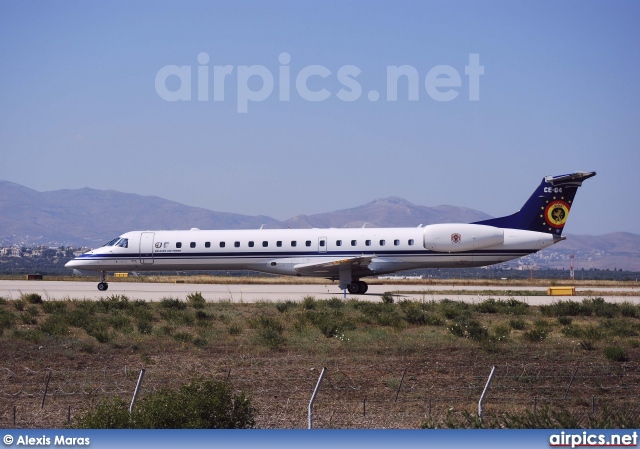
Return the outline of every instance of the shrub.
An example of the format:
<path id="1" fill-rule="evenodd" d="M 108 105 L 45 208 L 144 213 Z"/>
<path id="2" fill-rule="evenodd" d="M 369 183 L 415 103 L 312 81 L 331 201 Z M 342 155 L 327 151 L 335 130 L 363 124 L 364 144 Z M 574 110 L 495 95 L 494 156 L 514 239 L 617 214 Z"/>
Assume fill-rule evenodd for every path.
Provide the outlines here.
<path id="1" fill-rule="evenodd" d="M 68 331 L 68 326 L 64 318 L 59 315 L 50 315 L 40 326 L 40 331 L 46 334 L 53 336 L 60 336 L 65 335 Z"/>
<path id="2" fill-rule="evenodd" d="M 314 296 L 308 296 L 310 295 L 303 297 L 302 307 L 303 309 L 308 310 L 312 310 L 316 308 L 316 300 Z"/>
<path id="3" fill-rule="evenodd" d="M 129 299 L 126 295 L 118 295 L 114 294 L 106 298 L 101 298 L 98 302 L 98 308 L 102 310 L 104 313 L 108 313 L 113 310 L 126 310 L 130 308 L 130 304 Z"/>
<path id="4" fill-rule="evenodd" d="M 589 306 L 573 301 L 558 301 L 548 305 L 540 305 L 540 311 L 543 315 L 551 317 L 568 316 L 588 316 L 592 314 L 592 310 Z"/>
<path id="5" fill-rule="evenodd" d="M 224 382 L 205 381 L 196 379 L 176 390 L 166 388 L 152 393 L 138 403 L 130 417 L 127 403 L 119 398 L 104 399 L 94 407 L 80 413 L 75 424 L 75 428 L 96 429 L 137 428 L 142 429 L 234 429 L 251 428 L 255 425 L 254 412 L 251 401 L 243 392 L 234 395 L 229 385 Z"/>
<path id="6" fill-rule="evenodd" d="M 510 326 L 503 324 L 499 324 L 501 325 L 496 325 L 494 329 L 494 338 L 499 341 L 505 340 L 509 337 L 511 330 Z"/>
<path id="7" fill-rule="evenodd" d="M 194 380 L 176 390 L 166 389 L 161 390 L 151 395 L 140 404 L 138 410 L 134 411 L 133 422 L 135 427 L 140 428 L 167 429 L 233 429 L 252 428 L 255 424 L 251 402 L 243 393 L 234 395 L 229 385 L 225 382 Z"/>
<path id="8" fill-rule="evenodd" d="M 20 299 L 28 303 L 33 304 L 41 304 L 43 301 L 41 295 L 40 295 L 36 293 L 31 293 L 29 294 L 21 294 L 21 298 Z"/>
<path id="9" fill-rule="evenodd" d="M 187 301 L 193 308 L 197 309 L 201 309 L 205 307 L 206 303 L 206 301 L 200 292 L 194 292 L 196 293 L 191 293 L 186 296 Z"/>
<path id="10" fill-rule="evenodd" d="M 627 360 L 627 357 L 623 349 L 619 347 L 608 347 L 604 349 L 604 354 L 606 358 L 612 361 L 621 362 Z"/>
<path id="11" fill-rule="evenodd" d="M 481 325 L 478 321 L 471 319 L 464 319 L 455 323 L 449 328 L 450 332 L 457 336 L 467 338 L 476 341 L 483 341 L 489 339 L 489 334 L 487 329 Z"/>
<path id="12" fill-rule="evenodd" d="M 4 331 L 6 329 L 10 329 L 14 324 L 15 320 L 15 316 L 13 313 L 9 312 L 4 309 L 0 309 L 0 336 Z"/>
<path id="13" fill-rule="evenodd" d="M 618 305 L 621 313 L 624 317 L 633 318 L 637 318 L 640 316 L 640 312 L 639 307 L 629 302 L 625 302 Z"/>
<path id="14" fill-rule="evenodd" d="M 279 312 L 284 313 L 297 305 L 294 301 L 288 300 L 285 301 L 276 303 L 276 308 Z"/>
<path id="15" fill-rule="evenodd" d="M 42 308 L 45 313 L 53 314 L 51 313 L 64 313 L 67 308 L 67 303 L 60 301 L 43 301 L 42 304 Z"/>
<path id="16" fill-rule="evenodd" d="M 524 333 L 523 336 L 524 339 L 530 342 L 538 342 L 542 341 L 546 339 L 548 335 L 548 330 L 538 327 Z"/>
<path id="17" fill-rule="evenodd" d="M 140 319 L 137 323 L 137 328 L 139 333 L 144 334 L 149 334 L 153 331 L 153 326 L 150 320 L 142 319 Z"/>
<path id="18" fill-rule="evenodd" d="M 276 319 L 269 317 L 260 317 L 257 321 L 257 325 L 258 329 L 257 336 L 258 341 L 266 346 L 270 349 L 278 349 L 284 344 L 285 340 L 282 335 L 284 328 L 282 324 Z"/>
<path id="19" fill-rule="evenodd" d="M 390 292 L 384 292 L 381 296 L 382 302 L 386 304 L 393 304 L 394 302 L 393 294 Z"/>
<path id="20" fill-rule="evenodd" d="M 91 409 L 82 411 L 76 419 L 75 427 L 85 429 L 122 429 L 131 427 L 130 416 L 127 403 L 119 397 L 109 398 L 104 399 Z"/>
<path id="21" fill-rule="evenodd" d="M 187 305 L 183 302 L 176 298 L 168 297 L 163 297 L 160 302 L 160 306 L 165 309 L 182 310 L 186 309 Z"/>
<path id="22" fill-rule="evenodd" d="M 566 326 L 571 324 L 572 323 L 572 319 L 571 317 L 561 316 L 562 317 L 558 317 L 558 322 L 562 325 Z"/>

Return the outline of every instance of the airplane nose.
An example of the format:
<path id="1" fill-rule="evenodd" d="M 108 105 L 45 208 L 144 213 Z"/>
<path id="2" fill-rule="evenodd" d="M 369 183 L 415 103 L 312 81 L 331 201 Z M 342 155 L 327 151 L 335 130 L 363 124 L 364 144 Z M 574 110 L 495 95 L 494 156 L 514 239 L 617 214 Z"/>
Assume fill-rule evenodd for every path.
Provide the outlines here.
<path id="1" fill-rule="evenodd" d="M 72 268 L 76 267 L 80 265 L 77 260 L 74 259 L 69 261 L 65 264 L 66 269 L 67 268 Z"/>

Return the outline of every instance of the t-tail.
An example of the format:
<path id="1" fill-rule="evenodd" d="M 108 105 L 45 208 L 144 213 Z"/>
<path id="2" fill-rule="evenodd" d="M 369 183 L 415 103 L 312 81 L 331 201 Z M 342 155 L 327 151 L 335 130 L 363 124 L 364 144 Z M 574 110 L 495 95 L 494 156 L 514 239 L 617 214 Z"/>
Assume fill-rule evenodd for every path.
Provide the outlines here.
<path id="1" fill-rule="evenodd" d="M 596 172 L 576 172 L 576 173 L 557 176 L 548 176 L 544 178 L 539 186 L 520 210 L 512 215 L 476 222 L 478 224 L 506 228 L 526 230 L 548 233 L 557 236 L 561 235 L 571 209 L 577 189 L 581 186 L 583 181 L 596 175 Z"/>

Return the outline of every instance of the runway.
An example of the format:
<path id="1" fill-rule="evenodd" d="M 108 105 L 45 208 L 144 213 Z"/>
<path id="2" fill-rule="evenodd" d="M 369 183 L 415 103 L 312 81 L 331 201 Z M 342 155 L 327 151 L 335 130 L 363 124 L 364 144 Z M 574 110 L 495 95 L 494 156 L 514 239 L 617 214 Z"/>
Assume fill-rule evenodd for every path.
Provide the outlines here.
<path id="1" fill-rule="evenodd" d="M 367 293 L 363 295 L 344 294 L 334 283 L 285 285 L 279 284 L 199 284 L 124 282 L 109 282 L 109 289 L 105 292 L 98 291 L 96 282 L 50 281 L 0 280 L 0 297 L 13 300 L 20 298 L 21 294 L 36 293 L 40 294 L 44 300 L 87 299 L 95 300 L 112 295 L 125 295 L 132 300 L 158 301 L 166 297 L 170 297 L 184 300 L 188 294 L 200 291 L 207 301 L 255 302 L 262 301 L 274 302 L 287 300 L 302 301 L 305 296 L 313 296 L 319 300 L 328 299 L 332 297 L 343 297 L 369 301 L 380 301 L 382 293 L 391 292 L 397 300 L 413 300 L 424 301 L 448 299 L 469 302 L 479 302 L 490 297 L 482 291 L 491 290 L 515 290 L 546 291 L 546 287 L 455 286 L 439 285 L 400 285 L 394 284 L 370 285 Z M 549 304 L 559 299 L 581 301 L 586 297 L 578 288 L 575 296 L 516 296 L 515 298 L 533 305 Z M 614 288 L 598 288 L 599 291 L 622 292 L 633 292 L 633 296 L 603 296 L 606 301 L 640 303 L 640 291 L 636 289 Z M 489 295 L 496 299 L 507 299 L 511 297 L 505 291 L 505 295 Z M 464 290 L 469 291 L 478 290 L 478 295 L 455 293 Z M 446 291 L 447 294 L 428 293 Z M 399 293 L 408 291 L 416 293 Z"/>

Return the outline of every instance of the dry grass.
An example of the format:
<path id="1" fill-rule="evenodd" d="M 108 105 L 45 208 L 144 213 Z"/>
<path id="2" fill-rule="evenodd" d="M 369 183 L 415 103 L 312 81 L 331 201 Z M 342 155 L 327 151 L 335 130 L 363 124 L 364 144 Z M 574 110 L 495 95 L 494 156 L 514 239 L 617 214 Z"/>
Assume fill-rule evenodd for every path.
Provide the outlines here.
<path id="1" fill-rule="evenodd" d="M 26 428 L 57 428 L 65 425 L 70 406 L 72 418 L 78 410 L 103 397 L 117 395 L 129 401 L 141 368 L 147 368 L 141 395 L 166 386 L 177 386 L 196 375 L 214 379 L 229 379 L 234 389 L 250 393 L 257 411 L 257 426 L 261 428 L 305 428 L 307 404 L 322 367 L 328 368 L 314 408 L 314 422 L 318 428 L 415 428 L 428 419 L 442 423 L 448 415 L 474 411 L 492 365 L 498 366 L 485 406 L 487 417 L 533 409 L 547 404 L 589 414 L 593 400 L 598 411 L 606 404 L 618 408 L 635 406 L 640 398 L 640 319 L 619 314 L 610 319 L 594 315 L 572 317 L 573 334 L 553 316 L 542 316 L 539 307 L 500 312 L 463 303 L 360 304 L 357 301 L 315 301 L 312 297 L 300 303 L 233 304 L 229 302 L 207 303 L 203 309 L 185 308 L 170 301 L 133 306 L 117 298 L 92 310 L 90 322 L 83 322 L 78 310 L 92 306 L 91 303 L 73 300 L 64 307 L 44 304 L 27 305 L 21 312 L 13 301 L 4 301 L 0 317 L 12 315 L 17 322 L 3 330 L 1 342 L 0 426 L 13 427 L 13 407 L 17 407 L 17 426 Z M 487 338 L 474 339 L 457 336 L 449 330 L 454 323 L 469 325 L 474 320 L 487 331 Z M 610 362 L 602 351 L 611 344 L 622 347 L 626 355 L 626 362 Z M 440 316 L 441 324 L 410 324 L 405 318 L 411 308 L 415 323 L 422 309 L 428 316 Z M 531 342 L 523 338 L 532 329 L 544 329 L 547 333 L 543 341 Z M 592 340 L 586 350 L 577 334 L 602 336 Z M 47 373 L 52 373 L 44 408 L 41 407 Z M 524 329 L 512 329 L 509 324 L 515 318 L 524 321 Z M 273 347 L 267 344 L 277 333 L 284 340 Z M 137 323 L 147 320 L 152 325 L 148 333 Z M 75 325 L 59 326 L 73 317 Z M 592 327 L 600 329 L 599 333 L 584 333 Z"/>

